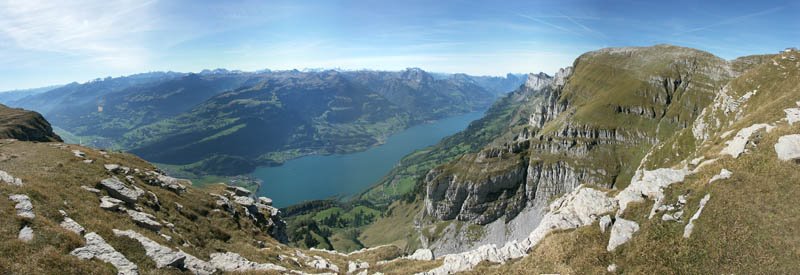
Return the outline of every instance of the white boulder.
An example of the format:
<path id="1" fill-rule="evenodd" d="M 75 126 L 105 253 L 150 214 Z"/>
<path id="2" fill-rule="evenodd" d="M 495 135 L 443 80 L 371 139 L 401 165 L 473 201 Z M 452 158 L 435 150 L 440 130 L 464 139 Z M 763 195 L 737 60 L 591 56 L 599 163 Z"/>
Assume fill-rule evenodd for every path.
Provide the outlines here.
<path id="1" fill-rule="evenodd" d="M 160 230 L 162 228 L 162 224 L 156 221 L 154 216 L 150 214 L 133 210 L 128 209 L 126 212 L 136 224 L 144 228 L 156 231 Z"/>
<path id="2" fill-rule="evenodd" d="M 284 272 L 288 270 L 284 267 L 268 263 L 264 263 L 262 264 L 253 262 L 246 259 L 238 254 L 230 252 L 224 253 L 211 253 L 209 263 L 217 269 L 226 272 L 235 272 L 258 271 L 279 271 Z"/>
<path id="3" fill-rule="evenodd" d="M 665 213 L 662 217 L 662 221 L 679 221 L 682 217 L 684 213 L 682 210 L 671 213 Z"/>
<path id="4" fill-rule="evenodd" d="M 779 138 L 777 143 L 773 146 L 776 152 L 779 159 L 783 161 L 795 160 L 800 159 L 800 135 L 796 134 L 791 135 L 786 135 Z"/>
<path id="5" fill-rule="evenodd" d="M 18 235 L 18 239 L 24 242 L 27 242 L 33 239 L 33 231 L 31 227 L 27 225 L 20 230 L 20 231 Z"/>
<path id="6" fill-rule="evenodd" d="M 227 186 L 226 188 L 227 190 L 232 192 L 237 196 L 249 196 L 251 195 L 251 191 L 242 187 L 234 186 Z"/>
<path id="7" fill-rule="evenodd" d="M 412 260 L 429 261 L 434 259 L 434 257 L 433 252 L 429 249 L 416 249 L 414 253 L 404 258 Z"/>
<path id="8" fill-rule="evenodd" d="M 271 206 L 273 204 L 273 200 L 271 198 L 265 197 L 259 197 L 258 200 L 260 204 Z"/>
<path id="9" fill-rule="evenodd" d="M 360 269 L 365 269 L 369 268 L 369 263 L 361 261 L 349 261 L 348 264 L 348 269 L 347 273 L 349 274 L 354 272 Z"/>
<path id="10" fill-rule="evenodd" d="M 137 201 L 138 197 L 144 194 L 144 191 L 140 189 L 127 187 L 124 183 L 115 178 L 108 178 L 101 181 L 100 185 L 105 189 L 106 189 L 110 196 L 124 201 L 128 203 L 134 203 Z"/>
<path id="11" fill-rule="evenodd" d="M 100 198 L 101 202 L 99 206 L 101 209 L 113 211 L 119 210 L 121 206 L 121 205 L 125 203 L 121 200 L 117 199 L 108 196 L 104 196 Z"/>
<path id="12" fill-rule="evenodd" d="M 65 229 L 73 232 L 79 235 L 83 235 L 85 232 L 85 228 L 72 219 L 68 217 L 64 217 L 64 219 L 60 224 L 61 227 Z"/>
<path id="13" fill-rule="evenodd" d="M 4 171 L 0 170 L 0 180 L 9 184 L 19 186 L 23 185 L 23 183 L 21 179 L 14 177 L 10 174 Z"/>
<path id="14" fill-rule="evenodd" d="M 185 191 L 187 185 L 192 185 L 191 181 L 184 179 L 180 179 L 160 174 L 156 177 L 162 187 L 169 189 L 175 192 L 181 192 Z"/>
<path id="15" fill-rule="evenodd" d="M 33 211 L 33 206 L 31 202 L 29 197 L 26 195 L 18 194 L 9 196 L 9 199 L 16 202 L 15 208 L 18 216 L 31 219 L 35 218 L 35 215 Z"/>
<path id="16" fill-rule="evenodd" d="M 728 170 L 723 168 L 720 172 L 720 173 L 714 176 L 709 180 L 709 184 L 719 180 L 727 179 L 731 177 L 732 176 L 732 172 Z"/>
<path id="17" fill-rule="evenodd" d="M 636 222 L 628 220 L 623 219 L 618 217 L 611 228 L 611 232 L 608 245 L 607 246 L 607 251 L 613 251 L 617 247 L 625 243 L 631 239 L 634 233 L 639 230 L 639 226 Z"/>

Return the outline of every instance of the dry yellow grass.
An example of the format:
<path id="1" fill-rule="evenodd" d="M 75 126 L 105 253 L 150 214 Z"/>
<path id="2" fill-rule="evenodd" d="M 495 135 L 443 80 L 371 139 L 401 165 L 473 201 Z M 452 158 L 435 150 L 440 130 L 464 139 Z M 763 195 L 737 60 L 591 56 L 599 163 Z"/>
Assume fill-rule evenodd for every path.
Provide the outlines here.
<path id="1" fill-rule="evenodd" d="M 143 170 L 155 169 L 152 165 L 131 155 L 111 152 L 106 159 L 97 150 L 73 145 L 60 149 L 51 144 L 16 141 L 5 141 L 0 144 L 0 169 L 22 179 L 24 186 L 14 186 L 0 182 L 0 274 L 107 274 L 115 272 L 112 266 L 95 260 L 85 261 L 69 255 L 70 251 L 83 245 L 83 237 L 59 227 L 62 217 L 58 210 L 65 210 L 70 217 L 86 228 L 88 232 L 97 232 L 113 247 L 139 266 L 140 273 L 150 274 L 183 273 L 176 269 L 155 269 L 155 263 L 146 256 L 142 247 L 136 240 L 113 236 L 112 229 L 133 230 L 168 247 L 179 248 L 206 261 L 211 253 L 229 251 L 237 253 L 250 260 L 261 263 L 275 263 L 298 271 L 315 272 L 321 271 L 278 259 L 279 255 L 294 256 L 296 249 L 281 244 L 257 228 L 240 208 L 238 216 L 215 210 L 214 200 L 209 193 L 223 193 L 224 185 L 213 185 L 200 189 L 189 187 L 185 193 L 177 194 L 166 189 L 138 182 L 137 186 L 158 196 L 159 205 L 154 204 L 151 199 L 141 197 L 138 203 L 145 212 L 155 215 L 160 222 L 164 221 L 175 224 L 175 232 L 165 229 L 160 232 L 173 238 L 168 241 L 156 233 L 136 226 L 126 214 L 102 210 L 99 206 L 99 196 L 81 188 L 81 186 L 95 187 L 101 180 L 112 176 L 102 165 L 113 163 Z M 16 216 L 13 202 L 7 199 L 10 194 L 27 194 L 31 198 L 36 216 L 33 220 L 25 220 Z M 356 254 L 352 258 L 364 259 L 374 265 L 378 261 L 396 257 L 403 253 L 395 246 Z M 303 251 L 310 255 L 320 255 L 330 259 L 342 269 L 346 269 L 348 258 L 321 252 Z M 34 239 L 27 243 L 17 240 L 18 231 L 27 223 L 34 229 Z M 83 151 L 94 163 L 88 164 L 72 154 L 75 149 Z M 183 209 L 179 210 L 176 203 L 182 204 Z"/>

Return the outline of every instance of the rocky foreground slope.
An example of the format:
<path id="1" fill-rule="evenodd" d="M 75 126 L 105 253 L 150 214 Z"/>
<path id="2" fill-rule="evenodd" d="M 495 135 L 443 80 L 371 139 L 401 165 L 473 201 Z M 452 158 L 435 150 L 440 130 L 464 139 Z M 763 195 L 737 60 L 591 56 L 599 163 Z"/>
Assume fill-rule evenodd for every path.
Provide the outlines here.
<path id="1" fill-rule="evenodd" d="M 0 274 L 215 274 L 233 272 L 247 272 L 261 274 L 292 274 L 366 272 L 391 272 L 395 270 L 416 271 L 403 266 L 409 259 L 380 262 L 404 256 L 400 248 L 387 246 L 345 254 L 327 251 L 295 249 L 286 245 L 285 224 L 269 198 L 252 196 L 248 190 L 220 184 L 197 190 L 189 181 L 167 176 L 151 164 L 129 154 L 105 151 L 57 142 L 37 142 L 3 139 L 0 145 Z M 432 268 L 437 264 L 433 262 L 414 265 L 418 272 Z"/>

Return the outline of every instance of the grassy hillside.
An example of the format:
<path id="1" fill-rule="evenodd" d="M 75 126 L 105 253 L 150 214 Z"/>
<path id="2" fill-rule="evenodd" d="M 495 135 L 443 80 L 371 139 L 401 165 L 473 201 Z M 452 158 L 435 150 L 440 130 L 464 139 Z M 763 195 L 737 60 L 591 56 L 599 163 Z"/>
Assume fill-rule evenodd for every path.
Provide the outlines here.
<path id="1" fill-rule="evenodd" d="M 403 254 L 398 248 L 387 246 L 347 255 L 293 248 L 278 242 L 263 225 L 247 215 L 244 207 L 231 201 L 230 208 L 219 204 L 217 193 L 228 197 L 225 185 L 211 185 L 201 189 L 187 185 L 184 192 L 146 183 L 144 171 L 156 171 L 153 165 L 129 154 L 99 151 L 91 148 L 59 143 L 39 143 L 5 140 L 0 143 L 0 170 L 20 179 L 23 184 L 19 187 L 6 182 L 0 182 L 0 218 L 4 221 L 0 227 L 0 273 L 79 274 L 115 274 L 115 267 L 100 260 L 83 260 L 69 253 L 85 244 L 84 238 L 79 234 L 65 229 L 60 224 L 68 217 L 86 229 L 85 233 L 96 232 L 112 247 L 137 266 L 140 274 L 186 274 L 191 272 L 168 266 L 160 268 L 154 259 L 138 241 L 128 237 L 115 235 L 114 230 L 131 230 L 162 246 L 181 251 L 208 262 L 213 253 L 232 252 L 259 264 L 272 264 L 291 270 L 314 273 L 330 271 L 333 265 L 342 272 L 347 271 L 349 262 L 367 262 L 374 271 L 390 272 L 399 268 L 393 264 L 379 265 L 377 261 L 395 259 Z M 100 184 L 103 179 L 120 177 L 128 188 L 141 189 L 144 193 L 134 202 L 120 206 L 152 215 L 152 219 L 164 226 L 159 230 L 153 230 L 135 223 L 124 211 L 107 210 L 100 208 L 100 197 L 110 195 Z M 15 202 L 7 198 L 19 194 L 27 195 L 32 203 L 33 219 L 16 215 Z M 16 237 L 23 228 L 31 228 L 34 236 L 28 242 Z M 108 171 L 104 164 L 118 164 L 129 168 L 128 175 L 120 170 Z M 339 215 L 339 220 L 352 220 L 353 216 L 343 215 L 330 211 L 316 216 Z M 328 265 L 320 266 L 312 261 L 323 259 Z M 261 271 L 256 274 L 278 274 L 278 271 Z M 73 150 L 81 151 L 85 157 L 77 157 Z M 418 270 L 432 264 L 422 264 Z"/>
<path id="2" fill-rule="evenodd" d="M 665 190 L 665 202 L 677 201 L 679 196 L 687 196 L 686 213 L 679 222 L 665 221 L 659 218 L 647 219 L 653 203 L 650 199 L 629 208 L 623 217 L 638 222 L 641 226 L 629 242 L 611 253 L 605 249 L 609 236 L 600 232 L 596 223 L 586 227 L 553 234 L 535 248 L 528 257 L 503 265 L 486 264 L 471 272 L 475 274 L 505 274 L 526 271 L 541 273 L 600 273 L 614 263 L 617 273 L 702 274 L 715 273 L 794 273 L 800 256 L 796 248 L 800 242 L 796 228 L 800 225 L 797 208 L 787 203 L 799 194 L 797 161 L 779 161 L 774 146 L 782 136 L 800 133 L 800 128 L 787 122 L 785 109 L 797 108 L 796 101 L 800 100 L 800 64 L 796 58 L 799 52 L 793 51 L 777 55 L 759 56 L 758 61 L 726 85 L 725 93 L 733 99 L 744 99 L 736 108 L 716 113 L 706 119 L 708 123 L 718 122 L 719 127 L 712 129 L 709 138 L 695 141 L 698 146 L 684 159 L 651 158 L 647 163 L 651 168 L 687 164 L 691 158 L 702 157 L 706 160 L 713 160 L 680 183 L 671 186 Z M 770 131 L 760 131 L 749 138 L 743 154 L 737 158 L 720 153 L 736 131 L 758 123 L 766 123 L 777 127 Z M 697 212 L 699 202 L 707 194 L 710 198 L 695 223 L 695 228 L 689 238 L 683 237 L 688 218 Z M 668 140 L 665 147 L 695 147 L 694 144 Z M 723 169 L 731 171 L 731 177 L 709 182 Z M 715 103 L 726 102 L 721 96 L 716 98 Z"/>

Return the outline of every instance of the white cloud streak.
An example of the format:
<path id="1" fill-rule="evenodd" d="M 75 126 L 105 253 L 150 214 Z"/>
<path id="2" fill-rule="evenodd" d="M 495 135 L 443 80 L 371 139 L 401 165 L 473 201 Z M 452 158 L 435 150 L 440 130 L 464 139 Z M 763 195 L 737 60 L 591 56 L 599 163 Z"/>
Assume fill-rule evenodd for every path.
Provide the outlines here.
<path id="1" fill-rule="evenodd" d="M 75 57 L 86 62 L 113 68 L 134 69 L 144 65 L 149 54 L 143 40 L 147 32 L 153 29 L 155 22 L 148 11 L 154 1 L 129 0 L 113 1 L 58 1 L 36 0 L 9 0 L 0 2 L 0 44 L 2 48 L 20 51 L 54 53 Z"/>
<path id="2" fill-rule="evenodd" d="M 775 7 L 772 8 L 756 12 L 739 16 L 733 17 L 723 20 L 707 25 L 686 30 L 675 33 L 674 35 L 681 35 L 701 31 L 709 29 L 720 26 L 734 24 L 744 21 L 748 19 L 769 14 L 780 11 L 784 7 Z"/>

